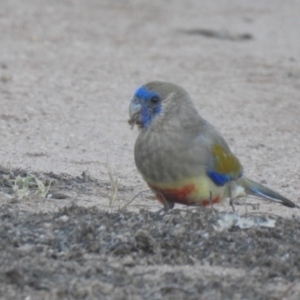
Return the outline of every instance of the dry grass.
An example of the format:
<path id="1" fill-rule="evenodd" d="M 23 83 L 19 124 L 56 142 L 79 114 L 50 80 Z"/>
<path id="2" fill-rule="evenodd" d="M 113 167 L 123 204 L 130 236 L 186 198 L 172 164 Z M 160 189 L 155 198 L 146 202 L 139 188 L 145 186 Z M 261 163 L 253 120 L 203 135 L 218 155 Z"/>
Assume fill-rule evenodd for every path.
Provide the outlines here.
<path id="1" fill-rule="evenodd" d="M 22 177 L 19 175 L 14 179 L 10 180 L 12 184 L 12 188 L 18 200 L 22 200 L 24 197 L 28 197 L 34 190 L 34 194 L 37 195 L 41 196 L 43 198 L 47 198 L 51 197 L 51 193 L 50 195 L 49 192 L 51 186 L 51 182 L 47 185 L 46 185 L 34 175 L 30 174 L 29 173 L 26 177 Z"/>

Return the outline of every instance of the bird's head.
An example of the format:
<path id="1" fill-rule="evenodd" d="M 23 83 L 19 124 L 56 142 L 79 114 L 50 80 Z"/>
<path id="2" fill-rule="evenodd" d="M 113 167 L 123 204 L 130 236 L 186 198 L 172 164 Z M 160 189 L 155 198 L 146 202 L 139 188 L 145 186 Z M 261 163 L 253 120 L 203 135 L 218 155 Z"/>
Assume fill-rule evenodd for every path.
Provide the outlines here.
<path id="1" fill-rule="evenodd" d="M 163 115 L 166 120 L 168 116 L 176 115 L 176 110 L 179 110 L 181 105 L 187 100 L 188 101 L 190 99 L 186 91 L 180 87 L 174 84 L 165 82 L 160 82 L 156 81 L 154 82 L 150 82 L 144 85 L 137 89 L 131 101 L 129 108 L 129 116 L 130 114 L 129 124 L 133 126 L 136 124 L 140 128 L 148 128 L 152 124 L 154 120 L 158 118 Z"/>

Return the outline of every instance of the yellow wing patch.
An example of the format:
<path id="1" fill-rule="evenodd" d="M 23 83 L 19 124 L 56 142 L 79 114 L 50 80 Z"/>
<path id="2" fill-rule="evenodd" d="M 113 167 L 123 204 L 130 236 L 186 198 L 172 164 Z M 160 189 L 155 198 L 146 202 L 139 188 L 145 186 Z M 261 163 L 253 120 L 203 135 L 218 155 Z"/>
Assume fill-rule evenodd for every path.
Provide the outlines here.
<path id="1" fill-rule="evenodd" d="M 223 148 L 218 145 L 214 144 L 212 148 L 212 152 L 213 152 L 215 167 L 214 165 L 214 170 L 216 173 L 223 174 L 233 174 L 238 177 L 241 172 L 241 166 L 239 161 L 233 154 L 226 152 Z"/>

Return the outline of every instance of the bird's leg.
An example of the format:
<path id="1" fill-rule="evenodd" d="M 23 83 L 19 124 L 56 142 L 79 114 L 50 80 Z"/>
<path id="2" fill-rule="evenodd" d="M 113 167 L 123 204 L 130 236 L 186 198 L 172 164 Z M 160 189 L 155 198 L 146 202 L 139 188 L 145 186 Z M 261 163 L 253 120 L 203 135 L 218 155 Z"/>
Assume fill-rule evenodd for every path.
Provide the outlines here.
<path id="1" fill-rule="evenodd" d="M 212 204 L 213 206 L 212 197 L 212 191 L 210 191 L 210 195 L 209 200 L 211 207 L 213 207 Z"/>
<path id="2" fill-rule="evenodd" d="M 234 213 L 235 211 L 235 209 L 233 203 L 234 199 L 230 198 L 230 202 L 229 203 L 233 211 Z"/>
<path id="3" fill-rule="evenodd" d="M 210 191 L 210 195 L 209 200 L 211 209 L 213 210 L 216 215 L 218 215 L 218 214 L 213 205 L 212 191 Z"/>
<path id="4" fill-rule="evenodd" d="M 229 203 L 232 208 L 233 212 L 235 212 L 235 209 L 233 204 L 234 198 L 232 198 L 231 187 L 229 190 L 229 196 L 230 200 Z"/>
<path id="5" fill-rule="evenodd" d="M 167 201 L 166 199 L 161 192 L 157 191 L 154 191 L 159 194 L 160 198 L 160 200 L 162 200 L 164 207 L 158 211 L 157 212 L 159 215 L 162 211 L 167 212 L 174 207 L 174 202 Z"/>

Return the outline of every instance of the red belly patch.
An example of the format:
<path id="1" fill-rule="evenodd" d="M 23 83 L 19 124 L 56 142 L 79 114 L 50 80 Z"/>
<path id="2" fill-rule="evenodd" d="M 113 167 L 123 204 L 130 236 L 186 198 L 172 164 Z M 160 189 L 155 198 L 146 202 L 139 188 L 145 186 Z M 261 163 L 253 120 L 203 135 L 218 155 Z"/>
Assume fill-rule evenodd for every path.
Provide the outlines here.
<path id="1" fill-rule="evenodd" d="M 220 201 L 220 197 L 216 197 L 211 200 L 210 199 L 204 200 L 200 199 L 196 199 L 193 197 L 191 197 L 191 193 L 195 193 L 196 189 L 195 185 L 191 184 L 178 189 L 158 189 L 154 186 L 153 185 L 149 185 L 150 188 L 155 192 L 157 200 L 161 203 L 164 204 L 166 199 L 167 202 L 184 204 L 185 205 L 198 205 L 207 206 L 211 204 L 219 203 Z"/>
<path id="2" fill-rule="evenodd" d="M 202 206 L 207 206 L 211 204 L 221 203 L 220 202 L 220 197 L 216 196 L 218 197 L 213 198 L 211 202 L 211 200 L 203 200 L 201 203 Z"/>

